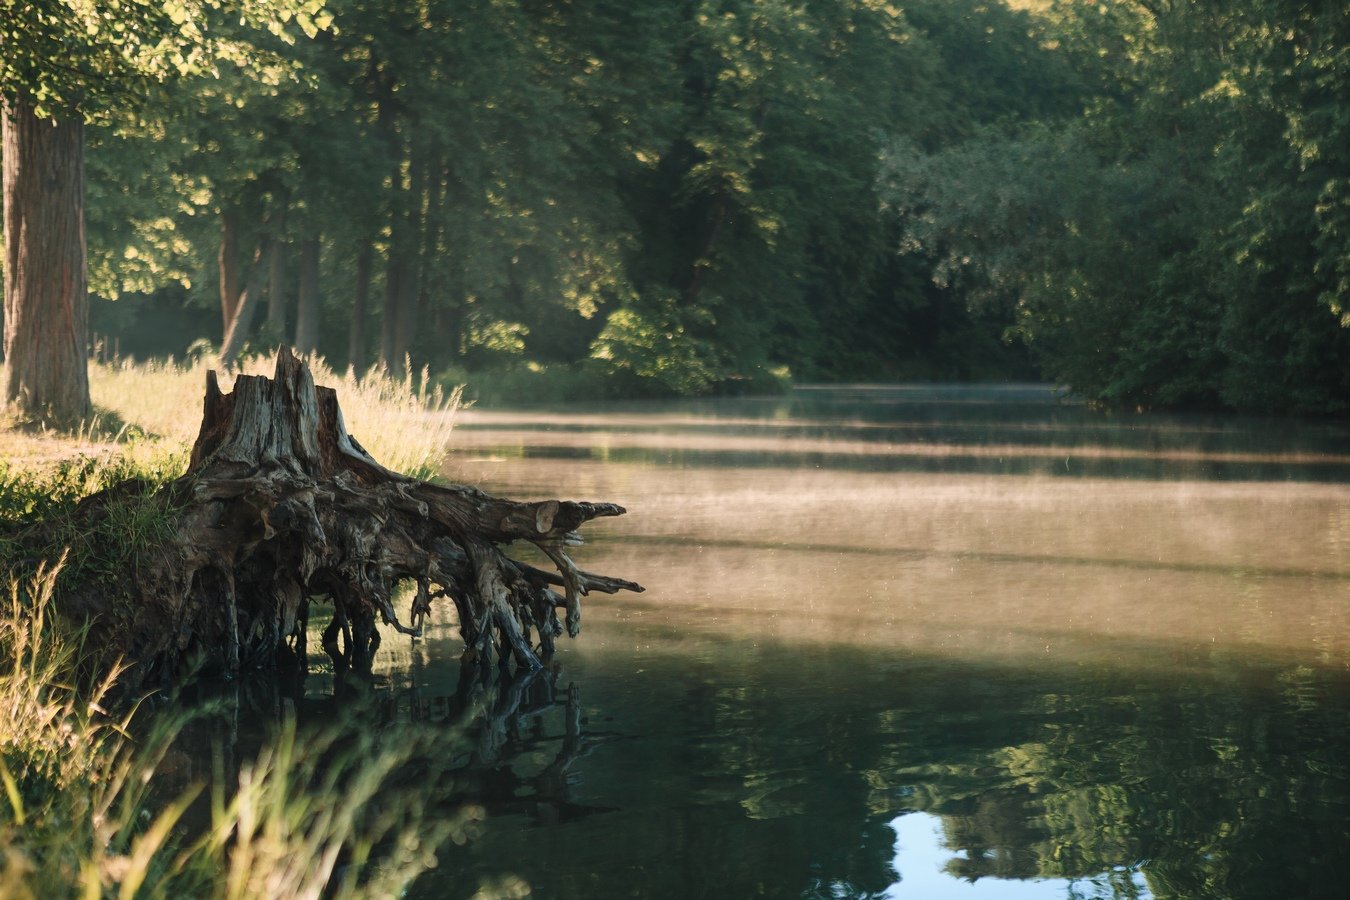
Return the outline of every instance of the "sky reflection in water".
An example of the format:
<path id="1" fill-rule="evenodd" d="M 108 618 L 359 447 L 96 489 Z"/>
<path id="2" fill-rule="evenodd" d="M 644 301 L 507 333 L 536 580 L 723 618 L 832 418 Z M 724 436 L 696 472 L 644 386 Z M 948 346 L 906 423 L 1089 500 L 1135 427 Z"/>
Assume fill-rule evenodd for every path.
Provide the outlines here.
<path id="1" fill-rule="evenodd" d="M 1127 891 L 1140 900 L 1151 900 L 1152 896 L 1139 872 L 1122 868 L 1087 879 L 1043 879 L 1016 881 L 986 879 L 973 881 L 954 879 L 944 871 L 953 862 L 966 859 L 965 850 L 953 851 L 946 847 L 942 819 L 922 813 L 910 813 L 895 818 L 890 824 L 896 833 L 895 855 L 893 866 L 903 878 L 884 892 L 884 900 L 938 900 L 964 898 L 971 900 L 1058 900 L 1067 897 L 1090 897 L 1106 891 L 1105 896 L 1113 896 L 1117 885 L 1128 884 Z"/>
<path id="2" fill-rule="evenodd" d="M 520 413 L 471 411 L 463 416 L 450 476 L 511 496 L 616 500 L 630 516 L 597 524 L 580 564 L 645 583 L 647 594 L 587 598 L 583 635 L 560 654 L 554 699 L 502 730 L 499 750 L 464 773 L 465 797 L 489 811 L 483 833 L 417 886 L 416 896 L 471 896 L 478 888 L 530 883 L 538 896 L 1236 897 L 1337 896 L 1350 875 L 1350 622 L 1350 434 L 1333 426 L 1180 418 L 1104 418 L 1034 389 L 801 391 L 788 398 Z M 454 626 L 443 623 L 423 642 L 386 641 L 380 664 L 399 715 L 435 718 L 458 688 Z M 564 696 L 578 712 L 581 750 L 554 775 L 567 732 Z"/>

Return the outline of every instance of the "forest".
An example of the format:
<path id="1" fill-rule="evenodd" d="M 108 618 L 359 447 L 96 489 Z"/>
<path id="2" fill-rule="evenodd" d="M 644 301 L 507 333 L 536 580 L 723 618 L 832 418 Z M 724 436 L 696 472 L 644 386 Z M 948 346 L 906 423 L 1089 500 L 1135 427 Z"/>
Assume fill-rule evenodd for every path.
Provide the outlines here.
<path id="1" fill-rule="evenodd" d="M 142 357 L 211 349 L 228 356 L 285 342 L 339 366 L 427 369 L 437 378 L 504 399 L 754 392 L 795 382 L 1049 380 L 1102 407 L 1224 409 L 1250 413 L 1345 414 L 1350 399 L 1350 14 L 1340 4 L 1258 0 L 648 0 L 529 0 L 490 2 L 334 0 L 283 5 L 273 28 L 258 28 L 226 3 L 163 4 L 170 21 L 189 5 L 204 32 L 236 49 L 202 61 L 180 47 L 166 64 L 107 72 L 77 99 L 38 95 L 51 111 L 74 105 L 84 120 L 90 336 L 96 351 Z M 10 58 L 3 90 L 21 100 L 39 81 Z M 14 10 L 72 10 L 80 4 L 16 4 Z M 12 47 L 26 25 L 6 24 Z"/>
<path id="2" fill-rule="evenodd" d="M 0 897 L 926 897 L 978 887 L 993 897 L 1331 898 L 1350 875 L 1350 618 L 1350 5 L 1277 0 L 0 0 L 0 154 L 3 164 L 3 364 L 0 368 L 0 720 Z"/>

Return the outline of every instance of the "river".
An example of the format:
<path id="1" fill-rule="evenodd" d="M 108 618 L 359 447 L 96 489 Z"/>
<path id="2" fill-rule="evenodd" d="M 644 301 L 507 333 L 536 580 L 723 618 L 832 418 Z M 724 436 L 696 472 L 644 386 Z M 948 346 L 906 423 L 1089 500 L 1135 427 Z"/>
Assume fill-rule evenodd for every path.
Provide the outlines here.
<path id="1" fill-rule="evenodd" d="M 1340 897 L 1350 873 L 1350 429 L 1331 424 L 1096 413 L 1040 387 L 879 387 L 798 389 L 785 397 L 462 412 L 446 475 L 516 499 L 560 497 L 621 502 L 628 515 L 594 523 L 576 557 L 585 569 L 639 580 L 646 593 L 586 597 L 581 637 L 563 641 L 553 669 L 528 684 L 499 683 L 477 696 L 499 721 L 483 733 L 459 802 L 480 806 L 484 820 L 474 840 L 442 850 L 440 866 L 416 884 L 413 897 L 513 896 L 531 888 L 535 897 L 1237 898 Z M 404 716 L 436 719 L 463 698 L 454 621 L 441 619 L 424 640 L 387 639 L 376 664 L 381 687 Z"/>

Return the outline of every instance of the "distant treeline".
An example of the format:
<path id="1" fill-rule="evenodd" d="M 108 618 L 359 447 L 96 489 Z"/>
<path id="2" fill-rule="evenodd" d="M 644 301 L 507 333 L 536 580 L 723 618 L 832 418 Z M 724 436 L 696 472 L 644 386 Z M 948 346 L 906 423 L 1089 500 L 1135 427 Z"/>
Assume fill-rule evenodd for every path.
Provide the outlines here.
<path id="1" fill-rule="evenodd" d="M 1341 413 L 1350 403 L 1350 16 L 1340 5 L 1253 0 L 1021 0 L 512 0 L 329 0 L 333 23 L 313 38 L 258 48 L 269 64 L 172 82 L 90 130 L 88 224 L 92 289 L 119 302 L 95 310 L 95 329 L 120 333 L 123 350 L 182 351 L 197 337 L 219 344 L 246 295 L 257 308 L 248 337 L 255 345 L 285 340 L 339 364 L 412 363 L 456 379 L 473 372 L 539 397 L 544 390 L 686 394 L 765 388 L 783 379 L 846 380 L 1052 378 L 1103 404 Z"/>

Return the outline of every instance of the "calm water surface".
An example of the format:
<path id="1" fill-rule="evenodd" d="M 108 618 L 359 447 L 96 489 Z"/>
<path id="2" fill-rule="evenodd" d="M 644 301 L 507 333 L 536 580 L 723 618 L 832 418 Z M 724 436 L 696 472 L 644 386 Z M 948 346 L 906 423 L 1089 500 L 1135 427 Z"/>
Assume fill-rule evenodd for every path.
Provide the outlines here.
<path id="1" fill-rule="evenodd" d="M 456 802 L 481 804 L 487 816 L 476 840 L 448 848 L 413 893 L 426 898 L 532 891 L 535 897 L 1243 898 L 1343 897 L 1350 875 L 1350 433 L 1345 427 L 1218 419 L 1101 416 L 1032 388 L 808 388 L 779 399 L 462 413 L 448 475 L 518 499 L 561 497 L 620 501 L 630 515 L 595 523 L 577 557 L 584 568 L 642 581 L 646 594 L 587 597 L 581 638 L 565 642 L 554 669 L 531 681 L 473 686 L 478 741 Z M 377 661 L 382 689 L 400 716 L 449 720 L 469 702 L 453 620 L 416 643 L 388 637 Z"/>

